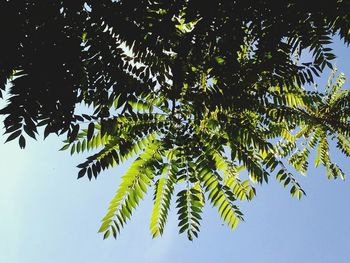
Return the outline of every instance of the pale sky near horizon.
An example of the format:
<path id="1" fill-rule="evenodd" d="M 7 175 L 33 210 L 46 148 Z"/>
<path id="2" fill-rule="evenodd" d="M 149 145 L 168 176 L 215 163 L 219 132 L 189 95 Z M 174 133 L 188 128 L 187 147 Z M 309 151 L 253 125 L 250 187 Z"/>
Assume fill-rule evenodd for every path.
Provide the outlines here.
<path id="1" fill-rule="evenodd" d="M 81 155 L 71 157 L 68 152 L 57 152 L 62 145 L 61 139 L 51 135 L 47 140 L 29 141 L 25 150 L 20 150 L 17 142 L 4 143 L 5 137 L 0 137 L 0 263 L 59 263 L 82 262 L 86 263 L 105 262 L 147 262 L 154 263 L 201 262 L 290 263 L 294 262 L 311 263 L 349 262 L 350 254 L 350 179 L 329 181 L 323 169 L 313 169 L 312 163 L 307 177 L 297 176 L 308 195 L 299 201 L 291 197 L 288 190 L 284 188 L 271 177 L 269 185 L 257 186 L 257 196 L 252 202 L 241 205 L 245 218 L 245 222 L 240 222 L 235 231 L 230 231 L 221 221 L 216 211 L 208 204 L 205 209 L 199 238 L 190 243 L 184 235 L 178 235 L 176 211 L 172 209 L 163 237 L 152 239 L 149 229 L 149 223 L 151 204 L 151 195 L 141 204 L 134 214 L 131 221 L 125 226 L 117 240 L 112 239 L 103 240 L 101 235 L 97 233 L 101 220 L 120 181 L 120 177 L 130 163 L 126 163 L 109 171 L 101 173 L 97 180 L 89 181 L 85 178 L 76 181 L 77 170 L 75 166 L 85 157 Z M 335 62 L 340 72 L 344 72 L 350 80 L 350 50 L 338 42 L 334 45 L 338 57 Z M 336 151 L 331 151 L 333 158 L 343 169 L 346 174 L 350 177 L 350 161 Z M 345 87 L 350 88 L 349 80 Z"/>

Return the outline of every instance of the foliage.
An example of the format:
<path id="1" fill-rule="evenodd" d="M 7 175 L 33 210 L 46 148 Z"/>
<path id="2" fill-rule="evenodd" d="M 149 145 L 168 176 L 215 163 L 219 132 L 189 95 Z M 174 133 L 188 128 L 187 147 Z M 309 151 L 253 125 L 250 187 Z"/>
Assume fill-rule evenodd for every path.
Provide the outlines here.
<path id="1" fill-rule="evenodd" d="M 154 238 L 163 233 L 170 207 L 175 203 L 178 213 L 179 233 L 185 233 L 190 240 L 198 236 L 202 210 L 206 201 L 216 208 L 221 218 L 233 230 L 243 215 L 238 206 L 238 201 L 250 200 L 256 195 L 254 184 L 266 182 L 273 175 L 298 198 L 305 194 L 291 170 L 307 173 L 310 152 L 314 151 L 316 155 L 315 165 L 325 166 L 329 178 L 344 177 L 344 173 L 331 159 L 329 153 L 330 140 L 335 140 L 339 149 L 350 156 L 349 119 L 349 92 L 342 87 L 345 81 L 344 75 L 332 76 L 325 90 L 312 90 L 308 88 L 330 63 L 335 57 L 330 46 L 333 36 L 339 35 L 347 45 L 350 41 L 350 1 L 342 0 L 314 4 L 299 0 L 287 1 L 182 1 L 106 0 L 66 1 L 10 1 L 0 2 L 0 32 L 9 36 L 0 47 L 0 89 L 5 90 L 7 80 L 11 80 L 8 103 L 0 113 L 7 116 L 4 122 L 9 141 L 18 138 L 21 147 L 25 146 L 24 132 L 35 139 L 38 126 L 45 126 L 44 136 L 54 133 L 68 133 L 63 150 L 70 150 L 71 154 L 92 151 L 91 155 L 79 166 L 78 177 L 96 178 L 101 171 L 115 166 L 133 156 L 135 160 L 124 176 L 104 218 L 100 230 L 106 239 L 110 234 L 116 237 L 144 196 L 153 187 L 154 203 L 149 227 Z M 75 114 L 74 107 L 82 102 L 94 108 L 94 114 Z M 309 52 L 312 58 L 306 62 L 302 56 L 303 52 Z"/>
<path id="2" fill-rule="evenodd" d="M 300 171 L 304 176 L 307 172 L 309 156 L 313 150 L 315 154 L 315 166 L 324 165 L 328 178 L 346 177 L 338 165 L 331 161 L 329 154 L 329 141 L 336 141 L 339 149 L 349 157 L 350 151 L 349 126 L 348 121 L 350 92 L 342 87 L 345 81 L 344 74 L 339 74 L 335 79 L 330 78 L 329 84 L 324 93 L 293 87 L 292 91 L 286 86 L 274 86 L 269 88 L 267 93 L 248 108 L 238 111 L 234 108 L 217 107 L 214 112 L 207 109 L 198 116 L 198 111 L 188 103 L 184 93 L 171 110 L 162 111 L 159 107 L 153 112 L 133 102 L 128 102 L 125 113 L 101 121 L 94 134 L 87 140 L 86 135 L 89 130 L 82 131 L 73 142 L 64 147 L 74 149 L 79 152 L 98 147 L 102 149 L 80 165 L 79 177 L 86 175 L 91 179 L 92 175 L 96 177 L 101 170 L 110 167 L 132 156 L 138 156 L 124 176 L 118 190 L 111 203 L 100 229 L 106 238 L 111 232 L 115 238 L 139 203 L 152 186 L 154 194 L 154 205 L 150 222 L 150 229 L 153 237 L 163 234 L 170 206 L 175 202 L 179 217 L 179 233 L 185 232 L 190 240 L 198 236 L 202 210 L 206 200 L 216 208 L 222 219 L 232 230 L 244 216 L 237 205 L 237 201 L 251 200 L 255 195 L 254 184 L 267 182 L 272 175 L 285 187 L 289 188 L 291 195 L 300 198 L 305 194 L 291 170 Z M 148 94 L 143 97 L 157 105 L 159 101 Z M 177 192 L 176 201 L 172 199 Z"/>

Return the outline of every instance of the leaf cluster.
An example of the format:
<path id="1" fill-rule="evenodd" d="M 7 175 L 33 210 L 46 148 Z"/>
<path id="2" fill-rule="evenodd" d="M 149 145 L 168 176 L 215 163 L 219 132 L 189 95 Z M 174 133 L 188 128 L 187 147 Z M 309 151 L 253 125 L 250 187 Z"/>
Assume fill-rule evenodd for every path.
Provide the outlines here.
<path id="1" fill-rule="evenodd" d="M 45 137 L 52 133 L 68 135 L 62 150 L 70 150 L 71 154 L 89 152 L 89 156 L 79 166 L 78 177 L 97 178 L 101 171 L 111 168 L 132 157 L 136 158 L 125 174 L 102 222 L 100 230 L 106 238 L 111 235 L 117 237 L 145 195 L 153 188 L 154 203 L 150 221 L 150 230 L 153 237 L 163 234 L 171 206 L 176 205 L 180 233 L 185 233 L 190 240 L 199 235 L 203 206 L 207 202 L 216 208 L 221 219 L 233 230 L 244 217 L 238 206 L 239 202 L 252 200 L 257 192 L 253 185 L 267 183 L 273 176 L 296 197 L 300 198 L 305 194 L 291 169 L 306 175 L 311 151 L 316 153 L 315 165 L 325 166 L 329 178 L 345 177 L 340 167 L 332 161 L 329 153 L 330 141 L 335 140 L 338 148 L 346 155 L 350 155 L 349 118 L 350 114 L 349 91 L 343 88 L 345 77 L 334 72 L 325 90 L 310 91 L 307 87 L 328 67 L 332 69 L 332 61 L 335 57 L 330 46 L 333 36 L 339 35 L 346 45 L 350 43 L 350 0 L 322 1 L 316 4 L 299 0 L 283 1 L 206 1 L 190 0 L 152 1 L 148 0 L 22 1 L 9 0 L 0 2 L 0 32 L 8 37 L 0 45 L 0 90 L 5 91 L 7 102 L 0 114 L 6 115 L 4 123 L 8 141 L 18 138 L 20 146 L 24 149 L 26 142 L 24 135 L 36 138 L 38 127 L 43 126 Z M 82 102 L 94 109 L 93 114 L 77 114 L 74 107 Z M 301 55 L 308 51 L 312 57 L 306 62 Z M 12 85 L 6 89 L 8 80 Z"/>

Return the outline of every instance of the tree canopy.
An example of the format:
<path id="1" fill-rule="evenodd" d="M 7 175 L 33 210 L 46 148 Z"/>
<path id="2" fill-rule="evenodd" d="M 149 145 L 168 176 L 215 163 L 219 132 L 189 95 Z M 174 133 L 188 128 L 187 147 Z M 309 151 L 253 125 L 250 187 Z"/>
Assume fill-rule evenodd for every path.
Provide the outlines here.
<path id="1" fill-rule="evenodd" d="M 315 166 L 324 165 L 329 178 L 345 177 L 340 167 L 332 161 L 329 152 L 329 143 L 333 140 L 341 152 L 350 156 L 349 118 L 350 110 L 349 90 L 342 88 L 346 78 L 334 69 L 326 88 L 309 89 L 326 68 L 333 68 L 332 61 L 335 57 L 330 45 L 334 36 L 339 36 L 346 45 L 350 44 L 350 1 L 345 0 L 317 2 L 291 1 L 200 1 L 196 0 L 148 1 L 139 0 L 35 1 L 8 1 L 0 2 L 0 31 L 6 38 L 0 45 L 0 89 L 9 96 L 6 105 L 0 112 L 6 116 L 4 123 L 8 140 L 19 138 L 20 147 L 25 147 L 27 135 L 36 138 L 38 126 L 45 127 L 44 136 L 54 133 L 68 135 L 63 149 L 69 149 L 71 153 L 92 152 L 79 167 L 78 177 L 97 177 L 101 171 L 115 166 L 131 157 L 135 158 L 111 202 L 100 229 L 106 239 L 111 234 L 116 237 L 144 196 L 153 188 L 154 202 L 149 228 L 154 237 L 163 233 L 170 207 L 175 203 L 178 211 L 179 233 L 186 233 L 190 240 L 198 236 L 202 209 L 206 201 L 211 203 L 230 228 L 234 228 L 243 215 L 237 202 L 250 200 L 257 194 L 253 184 L 267 182 L 273 175 L 299 199 L 305 193 L 294 176 L 295 172 L 306 173 L 310 154 L 313 150 L 316 155 Z M 75 109 L 80 102 L 94 108 L 93 114 L 76 114 Z"/>

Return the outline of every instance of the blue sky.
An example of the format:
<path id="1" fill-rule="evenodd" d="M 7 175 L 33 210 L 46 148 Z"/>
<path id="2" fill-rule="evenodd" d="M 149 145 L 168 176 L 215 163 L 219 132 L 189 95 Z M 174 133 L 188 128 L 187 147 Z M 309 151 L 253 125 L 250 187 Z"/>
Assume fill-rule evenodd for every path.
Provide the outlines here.
<path id="1" fill-rule="evenodd" d="M 0 146 L 0 263 L 24 263 L 31 262 L 42 263 L 83 262 L 87 263 L 102 262 L 169 262 L 269 262 L 315 262 L 319 263 L 338 262 L 348 262 L 350 255 L 350 211 L 348 202 L 350 198 L 350 178 L 344 182 L 340 180 L 330 181 L 326 178 L 324 169 L 310 169 L 307 177 L 297 176 L 308 195 L 300 201 L 291 198 L 288 191 L 272 179 L 268 185 L 257 186 L 257 196 L 252 202 L 242 205 L 246 221 L 239 224 L 235 231 L 231 231 L 222 224 L 215 210 L 208 205 L 205 210 L 199 239 L 189 242 L 184 235 L 178 235 L 176 212 L 172 209 L 164 236 L 152 240 L 149 229 L 149 222 L 151 207 L 151 196 L 147 197 L 117 239 L 102 240 L 102 236 L 97 233 L 102 218 L 126 168 L 128 163 L 101 174 L 99 178 L 90 182 L 84 178 L 76 181 L 77 170 L 75 166 L 85 157 L 80 155 L 71 157 L 68 152 L 58 152 L 61 139 L 51 135 L 48 139 L 28 142 L 25 150 L 20 150 L 17 142 L 3 144 L 5 138 L 1 137 Z M 335 62 L 339 70 L 345 73 L 350 78 L 350 50 L 338 42 L 334 45 L 338 56 Z M 350 177 L 350 161 L 335 151 L 331 151 L 332 156 Z"/>

